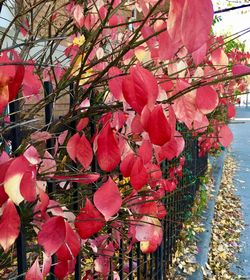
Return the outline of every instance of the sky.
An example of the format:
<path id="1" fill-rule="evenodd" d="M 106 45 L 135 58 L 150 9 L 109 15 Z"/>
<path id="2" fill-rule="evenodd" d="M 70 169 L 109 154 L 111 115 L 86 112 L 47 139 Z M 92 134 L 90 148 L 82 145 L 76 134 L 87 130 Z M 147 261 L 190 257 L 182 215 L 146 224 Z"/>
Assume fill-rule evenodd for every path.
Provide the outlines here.
<path id="1" fill-rule="evenodd" d="M 215 23 L 214 30 L 215 34 L 220 35 L 227 33 L 233 34 L 240 31 L 248 28 L 250 29 L 250 7 L 246 7 L 248 8 L 245 8 L 218 14 L 221 18 L 223 20 L 216 24 Z M 244 1 L 236 0 L 231 1 L 223 0 L 217 1 L 219 0 L 213 0 L 214 9 L 215 11 L 219 9 L 217 2 L 221 6 L 222 10 L 224 8 L 228 8 L 227 4 L 229 3 L 233 6 L 235 6 L 245 4 Z M 246 50 L 250 51 L 250 31 L 249 29 L 249 32 L 246 34 L 240 37 L 239 40 L 245 42 L 246 46 Z M 248 3 L 250 2 L 249 0 Z"/>

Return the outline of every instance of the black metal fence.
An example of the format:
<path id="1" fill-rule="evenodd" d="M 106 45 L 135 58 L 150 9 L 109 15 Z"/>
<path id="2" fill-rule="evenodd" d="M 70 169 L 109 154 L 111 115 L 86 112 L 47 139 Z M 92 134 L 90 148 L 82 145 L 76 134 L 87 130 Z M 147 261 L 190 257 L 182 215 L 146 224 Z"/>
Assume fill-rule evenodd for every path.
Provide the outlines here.
<path id="1" fill-rule="evenodd" d="M 121 279 L 138 279 L 152 279 L 159 280 L 168 279 L 168 268 L 172 262 L 172 258 L 176 248 L 176 241 L 182 228 L 183 222 L 189 217 L 191 208 L 193 204 L 196 192 L 200 187 L 199 176 L 203 175 L 207 167 L 207 157 L 198 157 L 198 145 L 197 140 L 187 133 L 185 137 L 186 145 L 184 153 L 186 160 L 183 172 L 183 176 L 178 185 L 176 190 L 166 195 L 163 202 L 166 207 L 167 213 L 162 222 L 163 230 L 163 241 L 155 253 L 149 254 L 141 254 L 139 243 L 127 254 L 125 245 L 126 241 L 121 240 L 119 252 L 114 259 L 111 260 Z M 19 236 L 16 243 L 16 247 L 17 267 L 16 276 L 10 279 L 24 279 L 27 268 L 27 243 L 25 239 L 26 233 L 26 229 L 22 223 Z M 22 140 L 19 125 L 14 125 L 10 132 L 13 152 L 17 149 Z M 53 101 L 45 106 L 45 129 L 48 128 L 53 118 Z M 19 105 L 17 101 L 11 103 L 10 110 L 11 122 L 14 124 L 18 122 Z M 82 279 L 81 255 L 77 257 L 74 279 L 78 280 Z M 72 204 L 75 211 L 79 210 L 78 188 L 75 182 L 73 196 L 75 200 Z M 47 81 L 44 85 L 45 93 L 48 99 L 52 91 L 51 85 Z M 173 162 L 166 162 L 162 165 L 165 173 Z M 53 183 L 49 183 L 48 188 L 49 195 L 54 192 L 54 187 Z M 52 150 L 54 145 L 52 139 L 47 142 L 47 149 Z M 92 171 L 96 171 L 96 161 L 94 160 L 92 164 Z M 52 268 L 49 279 L 55 279 Z M 70 86 L 69 93 L 71 94 L 74 89 Z M 71 123 L 72 129 L 74 129 L 74 123 Z M 5 255 L 0 253 L 1 259 Z M 110 274 L 109 279 L 114 277 Z M 53 258 L 54 264 L 57 260 Z"/>

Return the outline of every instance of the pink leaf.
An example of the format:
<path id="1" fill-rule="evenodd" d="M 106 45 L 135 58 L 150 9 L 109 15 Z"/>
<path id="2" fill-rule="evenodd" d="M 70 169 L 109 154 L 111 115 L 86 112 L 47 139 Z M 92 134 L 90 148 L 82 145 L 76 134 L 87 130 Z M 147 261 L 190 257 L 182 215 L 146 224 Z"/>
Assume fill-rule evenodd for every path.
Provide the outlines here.
<path id="1" fill-rule="evenodd" d="M 75 226 L 79 234 L 82 239 L 86 239 L 90 237 L 94 234 L 100 231 L 103 227 L 105 223 L 104 217 L 102 215 L 93 205 L 89 200 L 90 199 L 86 198 L 85 206 L 81 209 L 79 214 L 76 218 L 75 222 Z"/>
<path id="2" fill-rule="evenodd" d="M 150 253 L 154 252 L 161 243 L 163 234 L 161 224 L 159 220 L 155 218 L 151 217 L 144 216 L 144 217 L 140 219 L 140 220 L 136 226 L 136 239 L 141 242 L 140 243 L 140 247 L 143 253 Z"/>
<path id="3" fill-rule="evenodd" d="M 233 75 L 235 76 L 239 75 L 250 74 L 250 67 L 247 66 L 247 65 L 237 64 L 239 65 L 234 65 L 232 68 Z"/>
<path id="4" fill-rule="evenodd" d="M 64 130 L 66 131 L 61 132 L 59 136 L 58 137 L 58 142 L 60 145 L 64 145 L 63 144 L 68 134 L 68 130 Z"/>
<path id="5" fill-rule="evenodd" d="M 14 243 L 19 234 L 20 226 L 20 219 L 14 204 L 9 198 L 6 203 L 3 207 L 3 212 L 0 218 L 0 244 L 3 248 L 5 252 L 9 250 L 9 249 Z"/>
<path id="6" fill-rule="evenodd" d="M 43 225 L 41 230 L 39 231 L 38 236 L 38 241 L 39 245 L 43 246 L 46 254 L 49 255 L 53 255 L 63 244 L 65 240 L 66 234 L 66 230 L 65 223 L 63 217 L 53 217 L 48 219 Z"/>
<path id="7" fill-rule="evenodd" d="M 183 8 L 185 0 L 170 0 L 169 14 L 168 21 L 168 31 L 170 36 L 172 40 L 177 41 L 181 41 L 181 23 L 183 11 Z"/>
<path id="8" fill-rule="evenodd" d="M 158 86 L 157 82 L 155 78 L 150 71 L 145 69 L 138 64 L 137 66 L 132 68 L 130 72 L 130 75 L 125 77 L 123 81 L 122 88 L 124 97 L 127 102 L 136 112 L 140 114 L 146 104 L 151 108 L 154 104 L 158 96 Z"/>
<path id="9" fill-rule="evenodd" d="M 42 164 L 40 166 L 39 173 L 43 173 L 45 175 L 49 177 L 53 177 L 55 172 L 56 172 L 57 167 L 56 162 L 52 155 L 47 151 L 45 151 L 44 156 L 42 160 Z"/>
<path id="10" fill-rule="evenodd" d="M 220 129 L 218 137 L 219 137 L 219 142 L 225 147 L 227 147 L 232 143 L 233 139 L 233 135 L 231 130 L 227 125 L 223 125 Z"/>
<path id="11" fill-rule="evenodd" d="M 29 147 L 23 154 L 30 163 L 34 165 L 39 164 L 41 160 L 38 152 L 34 146 L 29 146 Z"/>
<path id="12" fill-rule="evenodd" d="M 103 171 L 109 172 L 113 170 L 119 163 L 121 158 L 120 153 L 119 147 L 113 131 L 112 130 L 109 123 L 107 123 L 102 129 L 99 134 L 97 140 L 97 157 L 98 163 L 100 167 Z"/>
<path id="13" fill-rule="evenodd" d="M 191 53 L 197 50 L 201 47 L 207 42 L 209 33 L 211 28 L 214 14 L 213 9 L 212 0 L 186 0 L 183 8 L 181 24 L 181 33 L 182 41 L 190 53 Z"/>
<path id="14" fill-rule="evenodd" d="M 196 91 L 191 91 L 193 92 L 189 92 L 175 100 L 172 106 L 174 110 L 176 116 L 179 121 L 184 122 L 189 129 L 192 129 L 192 124 L 195 118 L 197 111 L 197 109 L 195 105 L 196 95 Z M 177 93 L 189 87 L 190 86 L 186 81 L 182 80 L 177 80 Z"/>
<path id="15" fill-rule="evenodd" d="M 27 272 L 25 276 L 25 280 L 43 280 L 43 276 L 41 271 L 40 268 L 38 258 L 38 256 L 36 260 L 31 267 Z"/>
<path id="16" fill-rule="evenodd" d="M 197 66 L 203 61 L 205 56 L 207 52 L 207 43 L 204 43 L 200 48 L 196 50 L 192 53 L 192 57 L 196 66 Z"/>
<path id="17" fill-rule="evenodd" d="M 105 218 L 105 220 L 109 220 L 110 217 L 116 214 L 119 210 L 122 204 L 122 201 L 120 192 L 117 185 L 114 182 L 110 177 L 108 181 L 98 188 L 94 195 L 94 203 L 97 209 L 102 213 Z"/>
<path id="18" fill-rule="evenodd" d="M 98 256 L 95 260 L 94 262 L 95 266 L 95 271 L 99 273 L 106 278 L 108 275 L 110 271 L 110 258 L 105 256 Z"/>
<path id="19" fill-rule="evenodd" d="M 81 28 L 84 24 L 84 19 L 83 10 L 84 10 L 83 6 L 77 4 L 76 6 L 75 4 L 72 10 L 73 12 L 73 18 L 75 23 L 77 27 Z"/>
<path id="20" fill-rule="evenodd" d="M 47 256 L 43 251 L 43 260 L 42 273 L 43 277 L 46 277 L 50 270 L 52 262 L 52 258 L 49 256 Z"/>
<path id="21" fill-rule="evenodd" d="M 212 112 L 218 106 L 219 102 L 218 94 L 217 93 L 212 87 L 208 86 L 204 86 L 197 89 L 196 98 L 196 105 L 200 112 L 204 114 L 207 114 Z"/>

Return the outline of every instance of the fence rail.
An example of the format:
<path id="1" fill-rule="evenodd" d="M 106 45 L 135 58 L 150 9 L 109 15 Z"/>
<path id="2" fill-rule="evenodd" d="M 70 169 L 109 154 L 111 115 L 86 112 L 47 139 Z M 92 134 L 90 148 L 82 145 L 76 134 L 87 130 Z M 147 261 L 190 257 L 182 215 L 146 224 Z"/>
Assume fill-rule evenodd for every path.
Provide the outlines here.
<path id="1" fill-rule="evenodd" d="M 147 255 L 142 253 L 138 243 L 132 250 L 128 251 L 126 238 L 121 238 L 119 251 L 114 258 L 111 259 L 110 265 L 118 272 L 120 279 L 138 279 L 150 279 L 161 280 L 168 279 L 168 268 L 172 263 L 172 258 L 176 248 L 176 240 L 178 239 L 183 223 L 188 217 L 195 198 L 196 192 L 199 188 L 200 183 L 199 177 L 203 175 L 207 167 L 207 157 L 198 157 L 198 144 L 196 139 L 186 133 L 185 142 L 186 140 L 186 147 L 183 154 L 186 158 L 185 167 L 183 171 L 183 176 L 174 192 L 166 193 L 163 202 L 168 213 L 162 221 L 163 231 L 163 240 L 156 252 Z M 16 279 L 21 280 L 25 278 L 25 274 L 27 270 L 27 251 L 28 247 L 26 238 L 27 232 L 24 224 L 22 223 L 19 236 L 16 243 L 17 269 L 15 276 L 10 279 Z M 14 154 L 22 140 L 22 134 L 19 126 L 14 126 L 10 133 L 10 137 L 12 142 L 12 149 Z M 49 128 L 50 124 L 53 119 L 53 100 L 45 108 L 44 112 L 45 122 L 45 130 Z M 80 208 L 79 201 L 79 192 L 77 183 L 73 183 L 74 192 L 72 196 L 73 197 L 72 206 L 73 210 L 77 212 Z M 11 122 L 16 124 L 19 110 L 19 103 L 16 101 L 11 103 L 10 108 Z M 81 255 L 79 255 L 76 262 L 74 278 L 76 280 L 82 279 L 82 270 Z M 174 162 L 164 162 L 162 166 L 164 174 L 167 174 L 168 170 Z M 44 89 L 47 99 L 51 92 L 51 86 L 47 81 L 44 85 Z M 49 183 L 48 188 L 48 194 L 53 195 L 54 191 L 54 187 L 53 183 Z M 47 142 L 46 149 L 53 150 L 54 144 L 52 139 Z M 95 157 L 92 163 L 92 171 L 97 171 L 97 163 Z M 70 96 L 74 94 L 74 88 L 72 85 L 69 89 Z M 56 279 L 53 273 L 53 265 L 49 279 Z M 90 130 L 93 136 L 94 132 L 94 126 L 90 123 Z M 71 128 L 74 132 L 75 127 L 75 123 L 71 122 Z M 56 258 L 52 256 L 52 263 L 56 263 Z M 109 275 L 108 279 L 113 279 L 113 275 Z M 71 97 L 71 103 L 73 106 L 73 100 Z"/>

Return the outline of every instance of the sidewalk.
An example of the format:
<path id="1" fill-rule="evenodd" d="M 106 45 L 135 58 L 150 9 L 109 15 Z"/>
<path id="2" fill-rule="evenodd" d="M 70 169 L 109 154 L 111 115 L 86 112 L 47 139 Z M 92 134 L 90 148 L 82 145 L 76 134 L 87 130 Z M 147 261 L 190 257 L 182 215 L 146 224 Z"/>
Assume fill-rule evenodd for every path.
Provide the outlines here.
<path id="1" fill-rule="evenodd" d="M 241 250 L 237 256 L 238 261 L 233 265 L 232 270 L 236 275 L 241 275 L 245 279 L 250 279 L 250 108 L 237 107 L 237 117 L 230 125 L 234 135 L 234 141 L 229 152 L 232 155 L 239 167 L 234 178 L 234 182 L 237 189 L 237 195 L 241 198 L 243 216 L 246 226 L 245 230 L 241 233 Z M 197 261 L 201 267 L 205 266 L 208 260 L 209 246 L 211 238 L 212 222 L 214 214 L 214 210 L 215 202 L 221 182 L 221 178 L 223 169 L 224 159 L 226 152 L 225 152 L 217 159 L 213 159 L 212 163 L 213 167 L 213 176 L 215 188 L 214 189 L 214 198 L 209 201 L 207 210 L 204 216 L 203 221 L 206 231 L 199 235 L 198 246 L 201 250 L 197 257 Z M 187 279 L 192 280 L 203 280 L 203 274 L 200 268 Z"/>
<path id="2" fill-rule="evenodd" d="M 241 235 L 241 250 L 237 256 L 238 262 L 233 266 L 232 271 L 239 275 L 243 276 L 243 279 L 250 279 L 250 108 L 237 108 L 237 116 L 233 123 L 231 124 L 231 128 L 234 134 L 234 141 L 232 145 L 232 149 L 231 153 L 233 157 L 239 166 L 234 179 L 235 186 L 237 187 L 237 194 L 240 198 L 242 203 L 242 207 L 243 217 L 246 225 L 244 230 Z"/>

